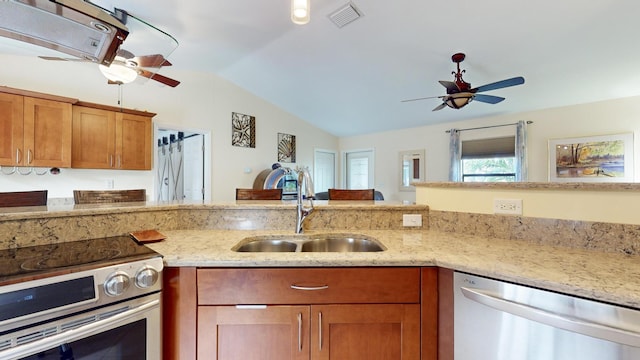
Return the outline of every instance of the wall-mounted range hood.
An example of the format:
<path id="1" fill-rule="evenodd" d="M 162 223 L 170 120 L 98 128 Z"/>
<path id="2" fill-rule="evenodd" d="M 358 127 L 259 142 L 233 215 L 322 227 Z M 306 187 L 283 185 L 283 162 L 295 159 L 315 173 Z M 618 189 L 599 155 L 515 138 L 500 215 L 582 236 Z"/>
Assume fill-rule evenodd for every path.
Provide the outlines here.
<path id="1" fill-rule="evenodd" d="M 128 29 L 123 23 L 104 10 L 86 1 L 78 0 L 0 0 L 0 36 L 11 38 L 51 49 L 80 58 L 103 64 L 108 66 L 113 60 L 119 47 L 128 35 Z"/>

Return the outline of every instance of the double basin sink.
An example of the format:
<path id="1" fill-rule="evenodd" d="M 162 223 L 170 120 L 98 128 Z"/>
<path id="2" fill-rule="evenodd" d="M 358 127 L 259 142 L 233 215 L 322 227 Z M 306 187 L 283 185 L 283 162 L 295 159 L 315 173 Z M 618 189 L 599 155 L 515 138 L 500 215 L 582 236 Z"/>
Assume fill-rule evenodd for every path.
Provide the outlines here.
<path id="1" fill-rule="evenodd" d="M 348 234 L 318 234 L 316 235 L 272 235 L 251 237 L 243 240 L 231 249 L 237 252 L 375 252 L 387 250 L 376 240 L 368 236 Z"/>

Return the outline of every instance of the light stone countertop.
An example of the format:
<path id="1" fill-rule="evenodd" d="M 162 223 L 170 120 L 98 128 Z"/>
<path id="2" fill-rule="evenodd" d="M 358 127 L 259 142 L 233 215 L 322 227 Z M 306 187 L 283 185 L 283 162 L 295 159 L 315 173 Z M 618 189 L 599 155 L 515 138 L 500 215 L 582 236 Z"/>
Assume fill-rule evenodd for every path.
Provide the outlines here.
<path id="1" fill-rule="evenodd" d="M 293 231 L 203 230 L 160 230 L 167 236 L 167 240 L 147 245 L 163 255 L 167 266 L 176 267 L 298 267 L 377 266 L 438 266 L 579 296 L 636 308 L 640 308 L 640 258 L 629 255 L 533 244 L 515 240 L 489 239 L 478 236 L 429 231 L 365 230 L 348 233 L 368 235 L 380 241 L 388 249 L 382 252 L 362 253 L 237 253 L 230 249 L 247 237 L 259 235 L 281 235 L 294 236 Z M 321 233 L 321 231 L 309 231 L 306 235 Z"/>

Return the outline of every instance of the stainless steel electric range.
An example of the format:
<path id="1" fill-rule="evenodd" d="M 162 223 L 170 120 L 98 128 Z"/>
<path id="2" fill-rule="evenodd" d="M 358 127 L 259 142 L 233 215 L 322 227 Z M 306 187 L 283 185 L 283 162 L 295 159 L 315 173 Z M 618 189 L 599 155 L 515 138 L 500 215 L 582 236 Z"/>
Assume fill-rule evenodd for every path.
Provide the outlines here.
<path id="1" fill-rule="evenodd" d="M 121 236 L 5 250 L 0 250 L 0 359 L 54 359 L 58 360 L 107 359 L 161 359 L 160 300 L 163 263 L 160 255 L 127 236 Z"/>

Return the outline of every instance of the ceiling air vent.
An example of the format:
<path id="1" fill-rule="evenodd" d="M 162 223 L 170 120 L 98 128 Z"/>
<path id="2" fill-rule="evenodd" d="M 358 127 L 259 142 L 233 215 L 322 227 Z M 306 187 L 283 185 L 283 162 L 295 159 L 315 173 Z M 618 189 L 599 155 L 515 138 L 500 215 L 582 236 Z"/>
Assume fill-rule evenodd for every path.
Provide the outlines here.
<path id="1" fill-rule="evenodd" d="M 331 21 L 339 28 L 341 28 L 365 15 L 351 2 L 335 11 L 328 16 Z"/>

